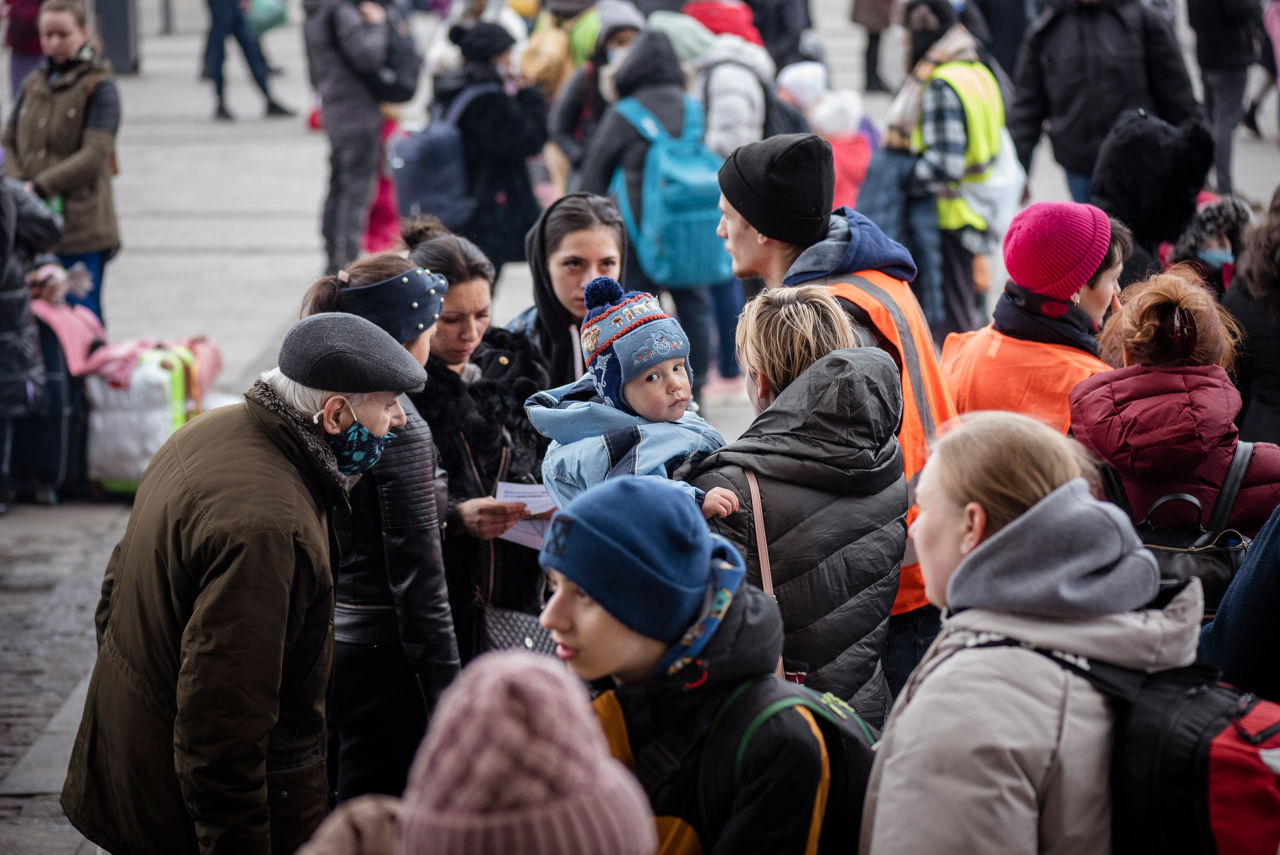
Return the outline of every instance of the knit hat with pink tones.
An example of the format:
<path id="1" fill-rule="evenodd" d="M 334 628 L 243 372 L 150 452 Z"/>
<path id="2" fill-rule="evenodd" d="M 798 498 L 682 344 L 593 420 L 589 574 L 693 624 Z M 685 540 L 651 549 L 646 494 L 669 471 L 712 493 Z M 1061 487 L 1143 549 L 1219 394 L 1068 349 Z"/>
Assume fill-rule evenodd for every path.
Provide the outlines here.
<path id="1" fill-rule="evenodd" d="M 403 801 L 396 855 L 462 855 L 466 853 L 506 853 L 510 855 L 647 855 L 657 849 L 656 830 L 647 797 L 631 773 L 610 755 L 600 724 L 591 710 L 585 687 L 553 658 L 522 651 L 506 651 L 478 657 L 453 683 L 442 698 L 412 768 Z"/>
<path id="2" fill-rule="evenodd" d="M 1017 285 L 1049 299 L 1065 301 L 1082 289 L 1097 271 L 1105 256 L 1111 239 L 1110 222 L 1105 212 L 1093 205 L 1063 202 L 1043 202 L 1029 206 L 1014 217 L 1004 237 L 1003 250 L 1005 265 L 1010 277 Z"/>

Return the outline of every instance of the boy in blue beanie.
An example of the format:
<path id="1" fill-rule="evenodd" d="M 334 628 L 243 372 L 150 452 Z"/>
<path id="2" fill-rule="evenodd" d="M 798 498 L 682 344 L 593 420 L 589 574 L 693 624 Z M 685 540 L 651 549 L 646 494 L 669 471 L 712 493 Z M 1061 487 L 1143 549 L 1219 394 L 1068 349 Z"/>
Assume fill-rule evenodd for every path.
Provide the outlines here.
<path id="1" fill-rule="evenodd" d="M 555 515 L 538 557 L 553 592 L 539 619 L 556 643 L 556 656 L 584 681 L 612 678 L 615 684 L 592 702 L 614 756 L 636 772 L 657 818 L 661 855 L 683 852 L 792 852 L 856 850 L 860 795 L 842 787 L 841 754 L 806 708 L 777 703 L 775 714 L 757 717 L 754 691 L 792 692 L 772 674 L 782 649 L 782 620 L 776 602 L 755 585 L 743 584 L 745 564 L 730 542 L 710 532 L 693 501 L 669 480 L 625 476 L 612 478 L 583 492 Z"/>
<path id="2" fill-rule="evenodd" d="M 534 428 L 553 440 L 544 457 L 543 482 L 551 498 L 562 508 L 584 489 L 621 474 L 667 479 L 679 468 L 692 465 L 725 444 L 718 430 L 688 408 L 691 392 L 688 339 L 678 322 L 664 313 L 656 296 L 645 292 L 623 292 L 618 282 L 602 276 L 585 285 L 586 314 L 581 327 L 581 344 L 588 374 L 573 384 L 535 394 L 524 405 Z M 676 483 L 700 504 L 705 518 L 728 516 L 738 509 L 738 498 L 732 491 L 717 487 L 705 493 L 683 482 Z"/>

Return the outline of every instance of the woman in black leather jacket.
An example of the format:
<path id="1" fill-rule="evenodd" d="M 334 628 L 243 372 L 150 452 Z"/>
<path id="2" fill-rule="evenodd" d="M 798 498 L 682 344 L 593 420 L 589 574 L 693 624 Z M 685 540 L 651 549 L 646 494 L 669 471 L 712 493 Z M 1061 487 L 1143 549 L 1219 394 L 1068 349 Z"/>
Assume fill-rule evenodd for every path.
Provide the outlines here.
<path id="1" fill-rule="evenodd" d="M 330 781 L 341 801 L 366 793 L 401 794 L 408 771 L 437 699 L 460 668 L 449 605 L 440 542 L 446 486 L 429 427 L 408 400 L 401 397 L 407 419 L 374 467 L 361 476 L 350 492 L 350 510 L 336 521 L 342 557 L 336 588 L 334 624 L 335 670 L 328 709 Z M 319 280 L 306 296 L 303 313 L 348 312 L 370 319 L 398 339 L 418 359 L 425 363 L 447 283 L 397 254 L 383 253 L 358 260 L 346 270 Z"/>
<path id="2" fill-rule="evenodd" d="M 449 478 L 448 512 L 443 544 L 455 628 L 463 663 L 490 648 L 484 621 L 484 603 L 537 615 L 541 607 L 540 573 L 535 549 L 498 538 L 526 515 L 523 503 L 499 503 L 493 497 L 498 481 L 540 483 L 541 465 L 547 442 L 530 424 L 522 407 L 526 398 L 550 384 L 542 360 L 526 337 L 489 325 L 490 289 L 495 270 L 478 246 L 450 232 L 431 216 L 406 227 L 401 237 L 410 248 L 410 260 L 446 278 L 450 285 L 431 346 L 426 390 L 412 398 L 431 429 Z"/>
<path id="3" fill-rule="evenodd" d="M 25 275 L 37 253 L 50 252 L 61 238 L 63 226 L 61 217 L 51 212 L 39 198 L 26 191 L 19 182 L 7 178 L 0 187 L 0 514 L 4 514 L 11 499 L 10 468 L 13 418 L 31 414 L 39 409 L 45 381 L 44 363 L 41 356 L 38 330 L 30 310 L 29 290 Z"/>

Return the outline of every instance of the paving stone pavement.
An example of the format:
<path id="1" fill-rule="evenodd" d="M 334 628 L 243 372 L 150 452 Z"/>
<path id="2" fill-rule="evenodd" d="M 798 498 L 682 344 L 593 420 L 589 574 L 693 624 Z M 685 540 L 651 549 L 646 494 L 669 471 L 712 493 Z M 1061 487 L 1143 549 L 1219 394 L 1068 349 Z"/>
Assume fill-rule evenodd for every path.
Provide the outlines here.
<path id="1" fill-rule="evenodd" d="M 327 174 L 325 137 L 304 130 L 300 120 L 268 121 L 260 118 L 261 103 L 234 48 L 228 55 L 228 88 L 235 124 L 212 123 L 212 93 L 196 79 L 207 16 L 201 0 L 173 0 L 175 33 L 159 36 L 159 0 L 141 3 L 141 74 L 120 80 L 125 116 L 119 143 L 121 172 L 115 183 L 126 248 L 108 270 L 105 311 L 113 338 L 209 334 L 223 346 L 225 366 L 216 391 L 227 398 L 243 391 L 256 373 L 272 366 L 281 335 L 296 316 L 301 296 L 323 264 L 317 221 Z M 62 817 L 57 800 L 95 651 L 93 616 L 104 566 L 128 519 L 128 505 L 70 503 L 51 506 L 19 506 L 0 521 L 0 852 L 4 855 L 58 855 L 94 852 Z M 860 89 L 863 35 L 848 22 L 849 0 L 811 0 L 835 85 Z M 1263 115 L 1265 141 L 1237 137 L 1237 184 L 1250 198 L 1266 200 L 1280 172 L 1273 107 Z M 281 101 L 302 109 L 308 102 L 297 1 L 293 0 L 291 23 L 266 36 L 267 51 L 287 72 L 274 83 Z M 512 264 L 504 274 L 493 309 L 495 322 L 502 323 L 531 302 L 528 268 Z M 706 413 L 727 438 L 737 437 L 752 419 L 744 394 L 734 393 L 708 400 Z M 1036 200 L 1066 198 L 1065 182 L 1045 148 L 1037 157 L 1031 183 Z M 901 40 L 892 35 L 884 41 L 883 69 L 901 64 Z M 888 95 L 868 96 L 867 111 L 880 119 L 888 109 Z M 425 92 L 405 110 L 407 121 L 420 120 Z M 425 37 L 434 24 L 425 17 L 416 22 Z M 1188 49 L 1191 40 L 1183 23 L 1179 33 Z"/>

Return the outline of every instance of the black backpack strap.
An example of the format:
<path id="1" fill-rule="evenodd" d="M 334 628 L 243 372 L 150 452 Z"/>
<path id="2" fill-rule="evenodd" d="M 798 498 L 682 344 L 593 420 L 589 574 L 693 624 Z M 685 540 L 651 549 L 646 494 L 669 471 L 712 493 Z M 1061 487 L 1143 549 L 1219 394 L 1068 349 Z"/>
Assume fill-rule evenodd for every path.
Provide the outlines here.
<path id="1" fill-rule="evenodd" d="M 1099 472 L 1107 499 L 1117 506 L 1128 516 L 1132 519 L 1133 513 L 1119 472 L 1112 466 L 1104 462 L 1099 465 Z"/>
<path id="2" fill-rule="evenodd" d="M 700 704 L 692 718 L 686 718 L 676 723 L 647 744 L 634 755 L 635 763 L 633 771 L 653 803 L 657 801 L 656 795 L 662 791 L 695 750 L 700 749 L 716 718 L 753 685 L 754 681 L 747 681 L 736 687 L 721 704 L 711 703 Z"/>
<path id="3" fill-rule="evenodd" d="M 1252 455 L 1253 442 L 1237 441 L 1232 461 L 1213 507 L 1207 527 L 1211 537 L 1215 537 L 1226 528 Z"/>
<path id="4" fill-rule="evenodd" d="M 1149 676 L 1144 672 L 1094 660 L 1067 652 L 1040 647 L 1015 639 L 993 633 L 980 633 L 966 642 L 964 649 L 978 649 L 998 647 L 1017 647 L 1042 655 L 1067 670 L 1086 680 L 1096 689 L 1110 699 L 1132 704 Z"/>

